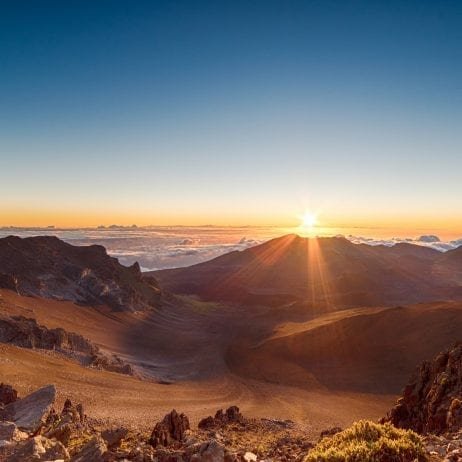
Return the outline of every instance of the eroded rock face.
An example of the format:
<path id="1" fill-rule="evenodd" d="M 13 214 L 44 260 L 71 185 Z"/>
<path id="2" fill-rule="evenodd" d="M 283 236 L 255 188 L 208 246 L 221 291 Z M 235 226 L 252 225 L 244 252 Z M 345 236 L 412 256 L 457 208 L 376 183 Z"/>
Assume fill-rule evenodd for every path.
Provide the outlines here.
<path id="1" fill-rule="evenodd" d="M 5 407 L 5 412 L 20 430 L 34 434 L 44 425 L 53 407 L 56 397 L 56 389 L 54 385 L 48 385 L 32 393 L 24 398 L 11 403 Z"/>
<path id="2" fill-rule="evenodd" d="M 168 446 L 173 443 L 182 441 L 186 435 L 186 431 L 190 429 L 189 418 L 184 414 L 179 414 L 173 409 L 171 412 L 164 417 L 162 421 L 156 424 L 150 438 L 150 443 L 153 447 L 162 446 Z"/>
<path id="3" fill-rule="evenodd" d="M 23 239 L 13 236 L 0 239 L 0 286 L 15 291 L 20 294 L 67 300 L 86 305 L 98 305 L 105 304 L 117 310 L 136 311 L 150 309 L 159 305 L 160 291 L 156 281 L 153 277 L 143 276 L 137 263 L 129 267 L 122 266 L 116 258 L 110 257 L 102 246 L 97 245 L 87 246 L 73 246 L 53 236 L 38 236 Z"/>
<path id="4" fill-rule="evenodd" d="M 399 399 L 396 405 L 390 412 L 386 419 L 398 427 L 412 429 L 421 433 L 432 433 L 455 432 L 462 428 L 462 343 L 458 343 L 450 349 L 439 354 L 431 361 L 424 362 L 416 372 L 404 390 L 403 397 Z"/>
<path id="5" fill-rule="evenodd" d="M 37 348 L 51 350 L 57 350 L 79 352 L 91 355 L 95 354 L 99 351 L 91 342 L 79 334 L 68 332 L 61 328 L 49 329 L 44 326 L 39 325 L 35 319 L 29 318 L 22 316 L 8 316 L 2 315 L 0 318 L 0 342 L 7 343 L 26 348 Z"/>
<path id="6" fill-rule="evenodd" d="M 79 334 L 67 331 L 61 328 L 50 329 L 44 326 L 38 324 L 36 320 L 22 316 L 12 316 L 0 315 L 0 342 L 14 345 L 25 348 L 36 348 L 57 351 L 70 358 L 77 361 L 83 365 L 129 375 L 134 375 L 134 371 L 131 365 L 127 364 L 115 355 L 109 355 L 104 353 L 95 345 L 90 341 Z M 3 395 L 7 399 L 14 399 L 12 392 L 0 387 L 0 403 Z"/>

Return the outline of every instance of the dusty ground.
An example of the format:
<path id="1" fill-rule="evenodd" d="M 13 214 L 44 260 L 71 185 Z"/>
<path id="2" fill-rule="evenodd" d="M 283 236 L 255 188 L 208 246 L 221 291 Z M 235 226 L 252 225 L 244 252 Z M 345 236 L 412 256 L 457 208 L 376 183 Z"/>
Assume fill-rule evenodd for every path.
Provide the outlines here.
<path id="1" fill-rule="evenodd" d="M 61 401 L 69 396 L 73 401 L 84 403 L 88 415 L 109 423 L 123 423 L 137 427 L 151 428 L 155 422 L 173 408 L 186 413 L 194 426 L 203 417 L 214 414 L 217 409 L 238 404 L 245 416 L 258 418 L 291 419 L 314 438 L 325 428 L 338 425 L 344 427 L 361 418 L 377 419 L 385 414 L 395 401 L 395 395 L 390 393 L 360 393 L 349 390 L 338 391 L 330 390 L 316 380 L 303 382 L 298 386 L 288 386 L 290 373 L 300 377 L 300 370 L 281 369 L 278 378 L 260 376 L 256 379 L 235 367 L 236 357 L 231 369 L 227 353 L 231 345 L 246 345 L 251 349 L 263 344 L 268 338 L 286 336 L 293 324 L 294 333 L 300 331 L 299 321 L 308 322 L 309 314 L 300 320 L 300 313 L 295 313 L 287 320 L 287 311 L 273 311 L 270 317 L 267 311 L 254 308 L 251 314 L 241 307 L 230 308 L 186 299 L 150 314 L 115 313 L 103 308 L 98 309 L 78 306 L 70 303 L 23 297 L 7 291 L 0 291 L 0 311 L 32 317 L 48 327 L 61 327 L 84 335 L 105 349 L 115 352 L 136 365 L 144 380 L 113 373 L 85 368 L 49 352 L 23 349 L 0 344 L 0 380 L 11 383 L 23 394 L 48 383 L 56 383 Z M 318 320 L 321 326 L 340 319 L 354 317 L 358 313 L 345 311 L 344 315 L 336 315 Z M 264 365 L 257 362 L 252 367 L 257 372 Z M 270 362 L 274 359 L 269 355 L 264 361 Z"/>

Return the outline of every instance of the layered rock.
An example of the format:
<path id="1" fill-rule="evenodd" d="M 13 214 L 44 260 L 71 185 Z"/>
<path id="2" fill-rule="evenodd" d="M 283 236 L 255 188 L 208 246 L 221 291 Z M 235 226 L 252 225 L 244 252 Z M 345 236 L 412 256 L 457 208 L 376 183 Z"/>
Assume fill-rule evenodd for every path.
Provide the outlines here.
<path id="1" fill-rule="evenodd" d="M 27 318 L 20 316 L 6 316 L 0 315 L 0 342 L 14 345 L 25 348 L 34 348 L 57 351 L 71 358 L 78 361 L 83 365 L 125 374 L 133 375 L 133 368 L 118 357 L 114 355 L 108 355 L 101 352 L 99 348 L 87 339 L 79 334 L 67 331 L 61 328 L 48 329 L 47 327 L 39 325 L 35 319 Z M 7 391 L 0 388 L 0 402 Z"/>
<path id="2" fill-rule="evenodd" d="M 0 240 L 0 287 L 13 290 L 22 295 L 28 295 L 72 301 L 87 305 L 98 305 L 105 304 L 117 310 L 126 310 L 133 311 L 151 309 L 159 305 L 160 291 L 155 278 L 143 276 L 137 263 L 129 267 L 122 266 L 116 258 L 108 256 L 104 247 L 96 245 L 88 246 L 73 246 L 53 236 L 41 236 L 22 239 L 13 235 Z"/>
<path id="3" fill-rule="evenodd" d="M 439 354 L 431 361 L 423 362 L 404 389 L 403 397 L 399 399 L 396 405 L 390 412 L 386 419 L 398 427 L 412 429 L 420 433 L 433 433 L 456 432 L 462 428 L 462 343 L 458 343 L 451 348 Z"/>

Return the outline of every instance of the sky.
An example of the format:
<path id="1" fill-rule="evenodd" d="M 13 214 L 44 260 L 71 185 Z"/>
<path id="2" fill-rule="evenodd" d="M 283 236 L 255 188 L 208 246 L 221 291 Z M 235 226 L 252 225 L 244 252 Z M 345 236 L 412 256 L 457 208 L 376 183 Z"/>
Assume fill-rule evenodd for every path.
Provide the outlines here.
<path id="1" fill-rule="evenodd" d="M 369 229 L 371 233 L 434 234 L 458 237 L 462 236 L 462 4 L 457 1 L 196 1 L 46 1 L 3 0 L 0 4 L 0 226 L 55 226 L 140 225 L 297 226 L 306 209 L 317 214 L 319 225 L 327 229 Z"/>

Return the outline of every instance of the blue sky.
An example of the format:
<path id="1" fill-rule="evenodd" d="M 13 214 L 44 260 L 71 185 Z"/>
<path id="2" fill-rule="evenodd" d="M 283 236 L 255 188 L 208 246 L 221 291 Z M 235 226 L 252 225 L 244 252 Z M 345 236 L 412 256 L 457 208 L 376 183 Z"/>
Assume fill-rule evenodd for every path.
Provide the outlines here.
<path id="1" fill-rule="evenodd" d="M 135 221 L 141 223 L 290 224 L 307 207 L 321 214 L 325 224 L 339 226 L 370 225 L 447 227 L 462 232 L 460 205 L 462 194 L 462 3 L 455 1 L 303 1 L 190 2 L 48 1 L 16 1 L 0 2 L 0 203 L 3 212 L 0 224 L 77 225 Z"/>

